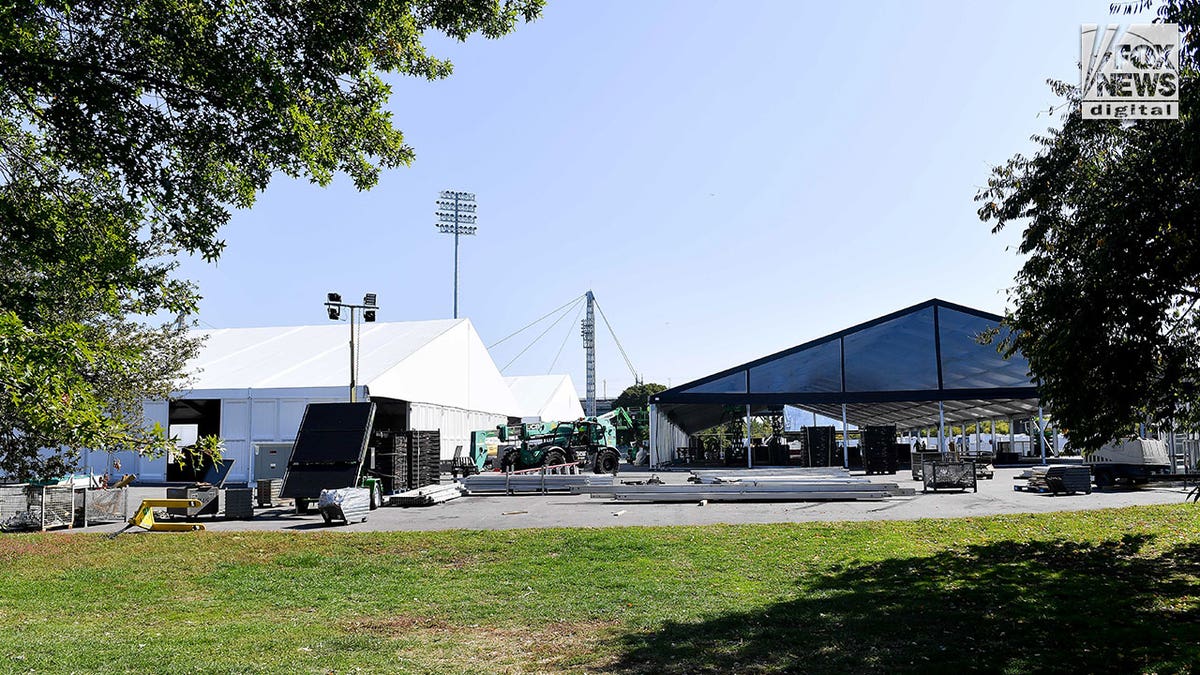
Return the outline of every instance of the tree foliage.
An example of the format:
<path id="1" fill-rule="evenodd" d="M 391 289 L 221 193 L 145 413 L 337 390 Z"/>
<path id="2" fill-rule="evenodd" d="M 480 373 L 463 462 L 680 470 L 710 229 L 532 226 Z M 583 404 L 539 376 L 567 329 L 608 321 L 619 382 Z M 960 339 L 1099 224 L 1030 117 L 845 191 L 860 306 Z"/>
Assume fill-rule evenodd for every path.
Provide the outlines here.
<path id="1" fill-rule="evenodd" d="M 183 316 L 196 309 L 197 288 L 176 276 L 177 256 L 190 253 L 215 261 L 224 245 L 218 233 L 234 209 L 249 208 L 276 173 L 325 185 L 341 172 L 363 190 L 376 184 L 383 169 L 409 164 L 415 156 L 384 106 L 390 92 L 382 76 L 394 73 L 437 79 L 451 74 L 451 64 L 426 52 L 421 37 L 432 30 L 462 41 L 475 33 L 493 39 L 538 16 L 543 0 L 195 0 L 29 0 L 0 4 L 0 469 L 20 477 L 62 471 L 78 448 L 161 450 L 167 446 L 162 434 L 143 429 L 140 407 L 143 398 L 163 398 L 182 383 L 184 365 L 198 347 L 180 326 L 153 317 Z"/>
<path id="2" fill-rule="evenodd" d="M 1044 399 L 1077 448 L 1091 450 L 1147 421 L 1167 426 L 1195 421 L 1197 388 L 1200 377 L 1200 274 L 1200 114 L 1197 29 L 1200 9 L 1192 2 L 1168 2 L 1158 12 L 1163 21 L 1178 23 L 1185 36 L 1181 57 L 1179 120 L 1082 120 L 1077 86 L 1051 81 L 1054 92 L 1065 100 L 1060 127 L 1033 138 L 1040 148 L 1033 157 L 1017 155 L 993 171 L 986 187 L 977 194 L 980 217 L 997 231 L 1012 223 L 1024 226 L 1019 252 L 1027 256 L 1012 290 L 1001 347 L 1011 354 L 1018 350 L 1026 357 Z"/>
<path id="3" fill-rule="evenodd" d="M 637 408 L 644 408 L 648 406 L 648 400 L 650 396 L 664 391 L 668 388 L 658 383 L 639 383 L 630 386 L 623 390 L 614 402 L 612 407 L 617 408 L 623 407 L 628 409 Z"/>

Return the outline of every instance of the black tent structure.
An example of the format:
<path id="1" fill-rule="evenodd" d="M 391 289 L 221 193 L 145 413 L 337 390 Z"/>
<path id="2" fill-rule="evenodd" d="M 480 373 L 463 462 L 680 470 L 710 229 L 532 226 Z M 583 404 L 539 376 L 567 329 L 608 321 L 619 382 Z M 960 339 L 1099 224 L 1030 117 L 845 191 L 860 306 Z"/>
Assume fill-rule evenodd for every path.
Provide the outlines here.
<path id="1" fill-rule="evenodd" d="M 1000 327 L 1001 316 L 934 298 L 846 329 L 667 390 L 651 397 L 652 464 L 662 464 L 682 439 L 728 420 L 732 409 L 746 417 L 789 405 L 856 425 L 896 425 L 899 429 L 937 426 L 986 419 L 1009 419 L 1041 416 L 1038 390 L 1030 378 L 1027 360 L 1019 354 L 1004 359 L 994 343 L 979 338 Z"/>

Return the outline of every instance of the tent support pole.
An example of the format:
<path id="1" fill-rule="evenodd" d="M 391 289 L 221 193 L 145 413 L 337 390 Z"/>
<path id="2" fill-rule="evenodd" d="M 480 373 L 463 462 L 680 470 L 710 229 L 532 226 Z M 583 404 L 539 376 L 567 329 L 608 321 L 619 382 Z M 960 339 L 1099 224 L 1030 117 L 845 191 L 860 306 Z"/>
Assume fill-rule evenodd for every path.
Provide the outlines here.
<path id="1" fill-rule="evenodd" d="M 1015 440 L 1014 421 L 1011 417 L 1008 419 L 1009 433 L 1009 442 L 1010 440 L 1009 451 L 1011 453 L 1016 453 L 1015 444 Z"/>
<path id="2" fill-rule="evenodd" d="M 1047 465 L 1045 450 L 1043 408 L 1039 404 L 1038 413 L 1038 418 L 1037 423 L 1035 426 L 1038 432 L 1039 440 L 1039 447 L 1041 458 L 1041 464 Z"/>
<path id="3" fill-rule="evenodd" d="M 746 404 L 746 429 L 745 446 L 747 458 L 747 468 L 753 468 L 752 450 L 751 431 L 751 408 L 750 404 Z"/>
<path id="4" fill-rule="evenodd" d="M 657 469 L 660 463 L 658 451 L 658 435 L 657 431 L 658 423 L 658 408 L 657 404 L 650 404 L 648 407 L 649 443 L 650 444 L 648 461 L 653 469 Z"/>
<path id="5" fill-rule="evenodd" d="M 841 405 L 842 418 L 843 440 L 843 460 L 845 469 L 849 469 L 849 442 L 846 404 Z"/>
<path id="6" fill-rule="evenodd" d="M 938 449 L 940 453 L 945 454 L 947 450 L 946 448 L 944 406 L 944 402 L 940 401 L 938 403 L 939 412 L 938 429 Z"/>
<path id="7" fill-rule="evenodd" d="M 350 310 L 350 378 L 349 400 L 351 403 L 356 402 L 356 373 L 355 366 L 356 362 L 355 355 L 356 350 L 354 329 L 355 325 L 355 308 L 351 305 Z"/>

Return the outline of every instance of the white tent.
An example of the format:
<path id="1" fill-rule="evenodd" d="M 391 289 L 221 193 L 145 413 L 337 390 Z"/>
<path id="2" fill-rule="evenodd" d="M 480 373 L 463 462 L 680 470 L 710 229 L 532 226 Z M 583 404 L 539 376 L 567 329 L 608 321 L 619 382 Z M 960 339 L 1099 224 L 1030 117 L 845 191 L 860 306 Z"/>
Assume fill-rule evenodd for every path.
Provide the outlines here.
<path id="1" fill-rule="evenodd" d="M 180 406 L 208 410 L 209 433 L 219 433 L 225 443 L 225 456 L 235 460 L 228 482 L 254 481 L 254 445 L 294 441 L 306 404 L 349 400 L 349 326 L 335 323 L 320 326 L 216 329 L 198 332 L 206 340 L 200 354 L 188 367 L 193 376 L 189 389 L 178 392 L 179 402 L 151 401 L 145 404 L 147 421 L 168 427 Z M 362 324 L 358 337 L 357 399 L 385 403 L 409 430 L 441 430 L 442 458 L 451 457 L 457 445 L 467 446 L 471 430 L 492 428 L 519 414 L 515 400 L 469 319 Z M 86 461 L 96 472 L 106 472 L 115 458 L 123 464 L 119 473 L 138 473 L 142 482 L 167 480 L 167 458 L 151 460 L 132 453 L 93 454 Z"/>
<path id="2" fill-rule="evenodd" d="M 584 416 L 584 411 L 570 375 L 541 375 L 537 376 L 515 376 L 503 378 L 512 393 L 522 418 L 539 418 L 543 421 L 553 421 L 574 420 Z"/>

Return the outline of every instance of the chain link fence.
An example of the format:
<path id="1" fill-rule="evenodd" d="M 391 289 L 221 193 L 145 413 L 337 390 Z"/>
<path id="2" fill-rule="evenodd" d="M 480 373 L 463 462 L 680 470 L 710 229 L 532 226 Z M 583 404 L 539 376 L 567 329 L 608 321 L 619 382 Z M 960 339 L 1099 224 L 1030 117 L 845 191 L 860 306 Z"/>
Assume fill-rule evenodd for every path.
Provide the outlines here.
<path id="1" fill-rule="evenodd" d="M 91 489 L 78 489 L 69 485 L 44 486 L 25 484 L 0 485 L 0 531 L 9 532 L 50 529 L 63 527 L 86 526 L 100 523 L 124 521 L 128 516 L 128 489 L 109 490 Z"/>

